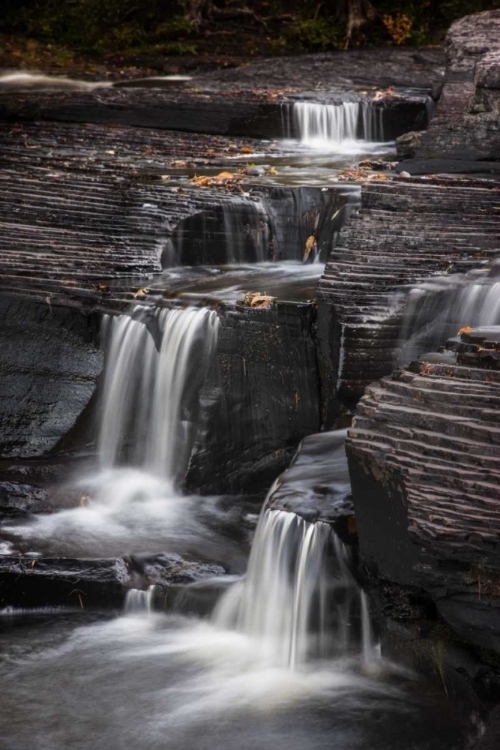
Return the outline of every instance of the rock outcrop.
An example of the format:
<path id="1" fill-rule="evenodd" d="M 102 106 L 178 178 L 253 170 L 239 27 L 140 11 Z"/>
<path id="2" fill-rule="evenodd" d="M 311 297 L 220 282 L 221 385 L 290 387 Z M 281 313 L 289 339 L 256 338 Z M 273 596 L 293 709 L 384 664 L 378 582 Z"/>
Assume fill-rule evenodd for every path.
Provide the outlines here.
<path id="1" fill-rule="evenodd" d="M 476 183 L 462 180 L 404 180 L 373 181 L 363 185 L 360 209 L 343 229 L 337 244 L 331 251 L 318 286 L 318 337 L 323 399 L 323 423 L 329 427 L 342 406 L 353 407 L 370 382 L 392 371 L 400 334 L 404 297 L 397 298 L 395 292 L 440 273 L 455 273 L 477 267 L 500 252 L 498 233 L 500 226 L 498 207 L 499 189 L 495 182 Z"/>
<path id="2" fill-rule="evenodd" d="M 461 19 L 452 25 L 447 36 L 447 57 L 448 61 L 445 83 L 434 120 L 426 132 L 405 134 L 398 142 L 398 152 L 402 162 L 399 168 L 414 174 L 433 172 L 500 172 L 500 10 L 475 14 Z"/>
<path id="3" fill-rule="evenodd" d="M 359 537 L 361 555 L 373 576 L 424 589 L 434 600 L 440 613 L 463 639 L 489 649 L 500 651 L 500 462 L 498 447 L 500 438 L 498 422 L 500 410 L 500 328 L 468 330 L 448 343 L 446 350 L 433 355 L 423 355 L 419 360 L 370 386 L 359 403 L 354 421 L 346 442 Z"/>

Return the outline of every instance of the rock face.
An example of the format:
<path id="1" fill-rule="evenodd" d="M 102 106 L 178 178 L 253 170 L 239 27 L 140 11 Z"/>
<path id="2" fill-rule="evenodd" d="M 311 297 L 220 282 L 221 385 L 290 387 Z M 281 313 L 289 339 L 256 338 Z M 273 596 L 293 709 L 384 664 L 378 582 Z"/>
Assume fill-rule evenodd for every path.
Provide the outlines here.
<path id="1" fill-rule="evenodd" d="M 33 300 L 4 296 L 0 300 L 0 365 L 2 388 L 2 398 L 0 402 L 0 453 L 1 457 L 35 457 L 51 451 L 76 425 L 78 419 L 91 399 L 96 387 L 96 379 L 102 370 L 103 356 L 97 341 L 97 319 L 67 305 L 63 307 Z"/>
<path id="2" fill-rule="evenodd" d="M 457 180 L 378 181 L 363 184 L 360 209 L 343 229 L 338 242 L 331 252 L 318 286 L 318 340 L 323 399 L 323 425 L 330 426 L 343 404 L 352 408 L 370 382 L 391 372 L 399 340 L 403 300 L 396 297 L 395 292 L 437 274 L 463 271 L 477 267 L 485 260 L 498 254 L 498 189 L 495 183 L 486 183 L 480 188 L 477 183 Z"/>
<path id="3" fill-rule="evenodd" d="M 278 479 L 275 489 L 270 493 L 267 508 L 293 512 L 310 522 L 321 521 L 334 524 L 338 530 L 346 525 L 341 522 L 353 514 L 350 483 L 345 448 L 346 429 L 309 435 L 302 441 L 290 466 Z"/>
<path id="4" fill-rule="evenodd" d="M 57 558 L 4 555 L 0 556 L 0 609 L 7 607 L 42 607 L 50 605 L 84 609 L 101 608 L 122 608 L 127 591 L 134 587 L 146 588 L 150 585 L 161 584 L 167 591 L 171 586 L 175 589 L 204 578 L 212 578 L 225 572 L 221 566 L 187 560 L 176 554 L 155 555 L 134 555 L 126 558 L 88 559 Z"/>
<path id="5" fill-rule="evenodd" d="M 186 480 L 188 488 L 210 493 L 229 493 L 242 491 L 265 492 L 276 475 L 286 467 L 302 437 L 319 429 L 319 379 L 313 328 L 315 324 L 315 308 L 310 304 L 279 303 L 270 309 L 255 309 L 237 305 L 234 310 L 228 309 L 222 321 L 217 352 L 217 367 L 213 369 L 201 393 L 204 418 L 192 454 Z"/>
<path id="6" fill-rule="evenodd" d="M 462 333 L 460 337 L 449 342 L 447 351 L 420 359 L 369 387 L 360 402 L 346 443 L 362 556 L 373 576 L 425 589 L 433 598 L 441 614 L 464 640 L 500 652 L 500 468 L 498 423 L 500 407 L 500 329 L 477 329 Z"/>
<path id="7" fill-rule="evenodd" d="M 490 11 L 466 17 L 452 24 L 447 37 L 447 54 L 448 62 L 445 83 L 441 99 L 438 104 L 436 116 L 426 133 L 410 133 L 399 139 L 398 152 L 403 161 L 400 168 L 414 174 L 423 171 L 450 171 L 449 165 L 444 160 L 456 162 L 453 171 L 499 171 L 498 162 L 500 151 L 500 11 Z M 459 168 L 463 161 L 465 168 Z"/>
<path id="8" fill-rule="evenodd" d="M 92 449 L 97 413 L 92 399 L 103 364 L 98 331 L 103 312 L 119 313 L 140 302 L 148 304 L 145 295 L 134 301 L 136 289 L 149 286 L 156 291 L 149 303 L 163 302 L 163 296 L 176 296 L 176 285 L 160 275 L 161 267 L 183 262 L 192 265 L 289 259 L 302 260 L 308 237 L 315 236 L 315 251 L 325 254 L 341 224 L 344 206 L 357 194 L 345 189 L 278 187 L 255 184 L 197 187 L 188 184 L 172 187 L 160 177 L 166 166 L 185 175 L 192 169 L 228 163 L 239 148 L 250 149 L 247 141 L 231 141 L 142 129 L 24 123 L 13 128 L 4 124 L 1 151 L 5 166 L 0 176 L 0 286 L 3 341 L 0 356 L 4 397 L 0 406 L 0 457 L 47 459 L 62 448 Z M 210 406 L 211 424 L 202 428 L 212 447 L 199 442 L 188 479 L 191 488 L 202 489 L 219 456 L 222 468 L 209 484 L 211 490 L 240 488 L 256 470 L 258 490 L 263 489 L 271 472 L 281 470 L 301 437 L 319 428 L 319 391 L 314 337 L 315 311 L 311 305 L 281 305 L 271 310 L 228 307 L 223 314 L 219 374 L 208 386 L 204 398 Z M 15 484 L 11 465 L 0 467 L 1 478 Z M 20 484 L 39 483 L 28 468 Z M 44 487 L 58 477 L 53 473 Z M 287 374 L 283 385 L 280 369 Z M 237 470 L 239 454 L 244 458 Z"/>

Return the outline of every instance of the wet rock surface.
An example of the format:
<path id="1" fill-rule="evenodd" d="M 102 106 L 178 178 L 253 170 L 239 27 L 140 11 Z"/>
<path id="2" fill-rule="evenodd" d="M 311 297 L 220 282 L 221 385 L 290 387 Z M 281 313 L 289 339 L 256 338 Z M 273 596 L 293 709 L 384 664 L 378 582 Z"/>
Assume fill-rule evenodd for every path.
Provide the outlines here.
<path id="1" fill-rule="evenodd" d="M 460 337 L 447 343 L 454 356 L 454 363 L 446 352 L 442 364 L 436 356 L 427 361 L 425 355 L 407 367 L 369 387 L 358 405 L 356 417 L 346 440 L 362 556 L 375 576 L 421 587 L 430 593 L 441 614 L 463 639 L 488 649 L 500 650 L 500 562 L 498 542 L 500 519 L 498 489 L 499 470 L 498 449 L 499 329 L 477 329 L 462 333 Z"/>
<path id="2" fill-rule="evenodd" d="M 247 67 L 199 75 L 191 81 L 182 83 L 159 81 L 152 86 L 145 81 L 140 88 L 111 87 L 80 91 L 68 91 L 3 93 L 0 98 L 0 118 L 19 121 L 38 119 L 115 124 L 263 138 L 283 136 L 283 103 L 297 95 L 318 101 L 318 91 L 322 92 L 324 101 L 342 101 L 348 96 L 375 101 L 389 127 L 393 130 L 395 118 L 401 120 L 392 137 L 409 129 L 423 127 L 422 116 L 426 110 L 426 97 L 436 91 L 442 79 L 443 54 L 441 49 L 398 50 L 387 48 L 374 52 L 363 50 L 354 52 L 304 56 L 302 65 L 298 69 L 295 57 L 260 61 Z M 401 92 L 387 91 L 381 98 L 379 89 L 398 86 Z"/>
<path id="3" fill-rule="evenodd" d="M 84 314 L 81 310 L 25 299 L 3 296 L 0 302 L 0 367 L 2 374 L 2 397 L 0 405 L 0 450 L 2 457 L 27 457 L 39 456 L 53 449 L 76 425 L 78 418 L 89 403 L 95 391 L 96 379 L 102 369 L 103 359 L 97 340 L 96 321 Z"/>
<path id="4" fill-rule="evenodd" d="M 186 479 L 187 487 L 209 493 L 233 492 L 245 489 L 253 493 L 265 491 L 278 473 L 287 466 L 302 436 L 318 430 L 320 417 L 319 382 L 314 334 L 315 310 L 311 304 L 292 304 L 280 303 L 268 309 L 250 308 L 240 305 L 226 312 L 222 322 L 217 353 L 217 368 L 209 375 L 201 393 L 204 418 L 191 457 Z"/>
<path id="5" fill-rule="evenodd" d="M 0 609 L 7 607 L 35 608 L 55 605 L 84 609 L 107 608 L 122 609 L 127 591 L 133 587 L 146 588 L 151 585 L 160 584 L 164 587 L 179 587 L 207 578 L 213 578 L 225 572 L 221 566 L 187 560 L 177 554 L 136 554 L 126 558 L 94 559 L 59 557 L 46 557 L 32 554 L 24 556 L 18 555 L 0 555 Z"/>
<path id="6" fill-rule="evenodd" d="M 352 516 L 353 512 L 349 475 L 344 446 L 346 431 L 339 430 L 331 433 L 320 433 L 306 437 L 301 443 L 289 468 L 278 478 L 276 487 L 270 494 L 267 507 L 271 509 L 293 512 L 310 522 L 321 521 L 334 524 L 336 529 L 343 530 L 348 526 L 347 519 Z"/>
<path id="7" fill-rule="evenodd" d="M 439 273 L 453 273 L 477 267 L 489 258 L 495 257 L 499 250 L 498 185 L 494 182 L 477 183 L 460 180 L 373 181 L 363 185 L 360 209 L 342 230 L 337 244 L 331 251 L 318 286 L 318 332 L 320 365 L 323 391 L 323 424 L 331 425 L 342 404 L 353 406 L 369 383 L 392 370 L 400 333 L 403 298 L 395 297 L 395 292 Z"/>
<path id="8" fill-rule="evenodd" d="M 406 161 L 400 166 L 411 173 L 419 173 L 425 163 L 429 172 L 443 171 L 441 159 L 450 159 L 456 162 L 454 170 L 458 171 L 462 162 L 466 165 L 465 171 L 472 171 L 474 161 L 476 172 L 483 172 L 482 162 L 486 162 L 485 172 L 493 169 L 490 163 L 498 162 L 500 151 L 500 11 L 490 11 L 465 17 L 452 25 L 447 36 L 447 68 L 444 88 L 437 107 L 437 113 L 427 132 L 403 136 L 398 145 L 399 156 Z"/>

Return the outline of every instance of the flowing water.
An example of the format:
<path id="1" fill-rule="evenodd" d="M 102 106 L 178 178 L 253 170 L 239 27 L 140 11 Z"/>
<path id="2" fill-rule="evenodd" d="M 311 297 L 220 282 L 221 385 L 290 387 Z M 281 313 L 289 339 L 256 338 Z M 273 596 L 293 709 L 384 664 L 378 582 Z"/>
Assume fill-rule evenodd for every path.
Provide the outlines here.
<path id="1" fill-rule="evenodd" d="M 494 263 L 490 266 L 465 274 L 445 275 L 437 277 L 410 290 L 405 301 L 403 322 L 400 339 L 399 363 L 404 364 L 426 352 L 432 352 L 445 343 L 448 338 L 455 336 L 460 329 L 468 326 L 474 328 L 488 327 L 500 324 L 500 283 L 498 279 L 498 264 Z"/>
<path id="2" fill-rule="evenodd" d="M 463 750 L 469 729 L 469 716 L 460 719 L 441 687 L 385 660 L 374 637 L 368 596 L 358 584 L 352 551 L 326 522 L 311 523 L 290 512 L 263 508 L 256 527 L 246 570 L 247 539 L 254 526 L 254 506 L 224 498 L 185 497 L 180 487 L 203 409 L 199 393 L 216 357 L 219 323 L 216 313 L 205 308 L 152 309 L 138 306 L 125 315 L 104 317 L 102 337 L 106 353 L 101 392 L 97 468 L 76 481 L 80 506 L 7 526 L 11 543 L 49 555 L 99 558 L 159 551 L 178 552 L 198 560 L 217 561 L 232 573 L 165 590 L 160 585 L 128 590 L 122 613 L 90 613 L 59 609 L 0 610 L 0 747 L 9 750 L 121 750 L 132 747 L 148 750 L 306 750 Z M 222 216 L 224 240 L 219 249 L 224 278 L 197 285 L 198 292 L 216 289 L 223 300 L 238 300 L 245 286 L 243 263 L 251 264 L 268 290 L 274 274 L 305 288 L 321 271 L 319 255 L 305 266 L 295 254 L 293 267 L 266 261 L 269 238 L 268 216 L 256 200 L 245 219 L 246 233 L 240 234 L 241 216 L 228 209 Z M 319 147 L 331 154 L 322 165 L 327 172 L 333 159 L 348 160 L 365 152 L 369 141 L 384 140 L 378 111 L 363 103 L 324 105 L 295 102 L 292 115 L 304 155 Z M 321 440 L 325 463 L 337 476 L 320 475 L 339 496 L 349 494 L 345 458 L 336 439 L 330 454 Z M 0 88 L 39 86 L 81 89 L 80 82 L 29 80 L 20 76 L 0 80 Z M 290 475 L 309 499 L 318 492 L 318 470 L 298 478 L 299 459 Z M 164 266 L 184 263 L 185 239 L 180 233 Z M 194 613 L 201 593 L 206 595 L 202 613 Z M 169 268 L 165 277 L 173 279 L 177 270 Z"/>
<path id="3" fill-rule="evenodd" d="M 384 137 L 382 119 L 382 108 L 373 107 L 370 102 L 342 102 L 338 104 L 322 104 L 314 102 L 297 102 L 293 104 L 292 114 L 293 122 L 293 129 L 298 133 L 300 141 L 307 146 L 326 151 L 339 147 L 345 142 L 353 143 L 357 140 L 356 147 L 360 148 L 359 141 L 384 142 Z"/>

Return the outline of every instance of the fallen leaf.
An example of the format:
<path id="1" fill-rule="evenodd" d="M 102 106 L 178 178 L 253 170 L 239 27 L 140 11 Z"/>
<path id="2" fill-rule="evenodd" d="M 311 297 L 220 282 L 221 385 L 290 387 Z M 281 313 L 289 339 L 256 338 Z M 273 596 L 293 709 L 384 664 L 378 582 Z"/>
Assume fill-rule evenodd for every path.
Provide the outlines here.
<path id="1" fill-rule="evenodd" d="M 470 331 L 474 329 L 470 326 L 467 325 L 463 327 L 458 331 L 457 335 L 462 335 L 462 334 Z"/>
<path id="2" fill-rule="evenodd" d="M 309 257 L 313 249 L 315 248 L 316 244 L 316 239 L 314 235 L 312 235 L 308 237 L 306 241 L 305 246 L 303 257 L 303 261 L 306 261 Z"/>
<path id="3" fill-rule="evenodd" d="M 250 292 L 245 295 L 243 302 L 244 305 L 254 308 L 269 309 L 275 302 L 277 298 L 257 292 Z"/>
<path id="4" fill-rule="evenodd" d="M 247 154 L 248 154 L 252 153 L 252 149 L 247 146 L 243 146 L 245 147 L 240 148 L 240 153 Z"/>
<path id="5" fill-rule="evenodd" d="M 214 180 L 219 181 L 232 180 L 236 178 L 236 175 L 232 173 L 227 171 L 223 171 L 214 177 Z"/>
<path id="6" fill-rule="evenodd" d="M 133 297 L 136 298 L 144 296 L 148 294 L 149 294 L 150 290 L 149 288 L 141 288 L 134 293 Z"/>

